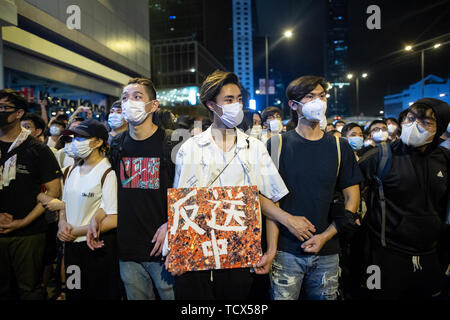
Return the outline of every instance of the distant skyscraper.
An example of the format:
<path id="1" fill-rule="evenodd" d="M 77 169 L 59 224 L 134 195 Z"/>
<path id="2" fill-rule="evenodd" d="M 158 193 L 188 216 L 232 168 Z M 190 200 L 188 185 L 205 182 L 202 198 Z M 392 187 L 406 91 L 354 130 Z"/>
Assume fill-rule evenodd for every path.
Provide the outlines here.
<path id="1" fill-rule="evenodd" d="M 325 52 L 325 75 L 327 80 L 334 85 L 330 92 L 330 97 L 328 100 L 328 115 L 350 115 L 351 111 L 350 106 L 350 87 L 345 75 L 348 71 L 348 0 L 327 0 L 327 28 Z"/>
<path id="2" fill-rule="evenodd" d="M 251 0 L 233 0 L 233 38 L 234 60 L 234 71 L 238 76 L 243 86 L 249 93 L 252 99 L 254 95 L 253 58 L 252 24 L 252 7 Z"/>

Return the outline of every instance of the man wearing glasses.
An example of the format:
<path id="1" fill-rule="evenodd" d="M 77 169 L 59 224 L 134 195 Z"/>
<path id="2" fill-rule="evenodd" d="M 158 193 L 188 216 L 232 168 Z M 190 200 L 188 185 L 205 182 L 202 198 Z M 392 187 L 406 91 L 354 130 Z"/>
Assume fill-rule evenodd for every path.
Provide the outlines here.
<path id="1" fill-rule="evenodd" d="M 438 252 L 449 252 L 448 224 L 445 225 L 449 192 L 448 176 L 450 155 L 449 151 L 439 147 L 439 138 L 447 128 L 450 118 L 450 106 L 443 101 L 431 98 L 422 98 L 412 105 L 402 123 L 402 133 L 400 139 L 391 144 L 391 150 L 387 168 L 381 181 L 384 201 L 380 200 L 382 194 L 379 187 L 374 183 L 380 176 L 378 169 L 381 163 L 378 148 L 368 151 L 360 160 L 360 167 L 365 177 L 364 185 L 369 187 L 369 191 L 366 216 L 368 245 L 365 254 L 367 266 L 374 265 L 380 268 L 381 278 L 376 289 L 370 291 L 374 298 L 387 299 L 422 298 L 428 299 L 439 296 L 444 278 L 445 269 L 448 265 L 448 256 L 443 259 Z"/>

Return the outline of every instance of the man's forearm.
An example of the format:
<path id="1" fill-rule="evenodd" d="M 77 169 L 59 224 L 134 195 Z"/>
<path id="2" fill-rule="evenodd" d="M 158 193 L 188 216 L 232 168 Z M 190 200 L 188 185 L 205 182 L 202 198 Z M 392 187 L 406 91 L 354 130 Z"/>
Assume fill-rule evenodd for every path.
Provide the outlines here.
<path id="1" fill-rule="evenodd" d="M 117 228 L 117 214 L 113 214 L 109 215 L 105 215 L 107 216 L 102 220 L 101 225 L 101 232 L 103 233 L 111 230 Z"/>
<path id="2" fill-rule="evenodd" d="M 267 240 L 266 238 L 267 244 L 267 253 L 272 254 L 270 255 L 275 255 L 277 248 L 279 232 L 279 230 L 278 226 L 276 222 L 269 218 L 266 218 L 266 230 Z"/>
<path id="3" fill-rule="evenodd" d="M 332 223 L 325 231 L 320 234 L 325 238 L 326 241 L 328 241 L 334 237 L 338 232 L 336 228 Z"/>
<path id="4" fill-rule="evenodd" d="M 261 206 L 261 210 L 262 212 L 266 217 L 283 225 L 286 226 L 288 225 L 289 213 L 286 212 L 279 207 L 273 202 L 265 197 L 261 195 L 259 195 L 260 202 Z"/>
<path id="5" fill-rule="evenodd" d="M 32 223 L 35 220 L 45 212 L 45 208 L 43 207 L 41 203 L 38 203 L 33 209 L 26 217 L 22 219 L 23 221 L 23 227 L 25 227 Z"/>
<path id="6" fill-rule="evenodd" d="M 343 190 L 345 205 L 345 209 L 355 213 L 358 211 L 360 203 L 360 192 L 359 185 L 355 185 L 347 188 Z"/>

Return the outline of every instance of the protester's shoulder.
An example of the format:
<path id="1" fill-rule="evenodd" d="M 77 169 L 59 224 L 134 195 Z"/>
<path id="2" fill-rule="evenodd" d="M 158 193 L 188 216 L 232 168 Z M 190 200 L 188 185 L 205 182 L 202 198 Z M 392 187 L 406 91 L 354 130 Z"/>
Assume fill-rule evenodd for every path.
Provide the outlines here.
<path id="1" fill-rule="evenodd" d="M 359 160 L 358 163 L 363 166 L 369 164 L 367 163 L 372 163 L 378 161 L 378 148 L 376 147 L 370 147 L 372 148 L 368 148 L 364 153 L 359 156 Z"/>
<path id="2" fill-rule="evenodd" d="M 25 149 L 29 151 L 37 153 L 40 155 L 47 155 L 51 154 L 54 155 L 54 153 L 49 146 L 35 138 L 36 137 L 28 136 L 24 143 L 25 145 Z"/>
<path id="3" fill-rule="evenodd" d="M 113 137 L 112 138 L 110 145 L 111 150 L 112 149 L 117 147 L 122 143 L 124 138 L 125 138 L 128 131 L 123 131 L 125 132 L 122 132 Z"/>

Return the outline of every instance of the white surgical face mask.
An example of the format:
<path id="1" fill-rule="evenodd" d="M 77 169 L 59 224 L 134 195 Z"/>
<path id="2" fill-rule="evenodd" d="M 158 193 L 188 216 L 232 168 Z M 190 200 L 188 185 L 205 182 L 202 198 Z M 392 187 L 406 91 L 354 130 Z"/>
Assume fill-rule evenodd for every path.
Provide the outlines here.
<path id="1" fill-rule="evenodd" d="M 372 145 L 372 139 L 368 139 L 364 141 L 364 147 L 368 147 Z"/>
<path id="2" fill-rule="evenodd" d="M 274 119 L 270 121 L 269 124 L 270 131 L 275 132 L 281 132 L 283 126 L 281 120 L 277 119 Z"/>
<path id="3" fill-rule="evenodd" d="M 338 126 L 340 127 L 336 127 L 336 129 L 338 132 L 342 132 L 343 126 Z"/>
<path id="4" fill-rule="evenodd" d="M 420 147 L 433 141 L 434 135 L 422 127 L 416 122 L 411 123 L 402 124 L 402 130 L 401 139 L 403 143 L 409 146 L 414 147 Z"/>
<path id="5" fill-rule="evenodd" d="M 136 126 L 142 124 L 146 119 L 149 113 L 146 112 L 145 107 L 147 104 L 151 102 L 152 101 L 146 103 L 142 101 L 136 101 L 129 99 L 126 102 L 122 103 L 122 114 L 125 120 L 130 124 L 134 126 Z"/>
<path id="6" fill-rule="evenodd" d="M 74 155 L 74 157 L 78 158 L 85 159 L 92 153 L 93 149 L 89 146 L 90 142 L 90 139 L 85 139 L 81 140 L 73 139 L 72 142 L 72 151 Z"/>
<path id="7" fill-rule="evenodd" d="M 234 128 L 239 125 L 242 121 L 244 117 L 244 115 L 242 107 L 242 103 L 238 102 L 235 103 L 222 105 L 222 106 L 215 104 L 218 106 L 222 109 L 222 116 L 219 116 L 216 112 L 216 114 L 228 128 Z"/>
<path id="8" fill-rule="evenodd" d="M 389 124 L 388 127 L 388 133 L 391 134 L 392 134 L 397 130 L 397 126 L 393 124 Z"/>
<path id="9" fill-rule="evenodd" d="M 51 126 L 50 129 L 50 133 L 52 136 L 56 136 L 60 135 L 61 131 L 61 129 L 57 126 Z"/>
<path id="10" fill-rule="evenodd" d="M 381 131 L 381 130 L 372 134 L 372 137 L 374 141 L 379 143 L 382 142 L 387 141 L 389 135 L 387 131 Z"/>
<path id="11" fill-rule="evenodd" d="M 449 133 L 450 135 L 450 124 L 449 122 L 447 129 L 447 133 Z"/>
<path id="12" fill-rule="evenodd" d="M 261 125 L 254 125 L 252 128 L 251 133 L 250 135 L 257 138 L 261 134 L 262 130 L 262 129 Z"/>
<path id="13" fill-rule="evenodd" d="M 111 115 L 110 113 L 108 120 L 108 124 L 112 129 L 116 129 L 122 126 L 123 124 L 123 118 L 122 114 L 116 113 L 112 113 Z"/>
<path id="14" fill-rule="evenodd" d="M 327 103 L 321 99 L 317 98 L 305 104 L 303 104 L 295 100 L 291 100 L 303 106 L 302 110 L 303 116 L 298 118 L 300 119 L 305 118 L 309 121 L 314 122 L 318 122 L 322 121 L 322 120 L 325 115 L 327 108 Z"/>
<path id="15" fill-rule="evenodd" d="M 72 142 L 69 142 L 65 144 L 64 149 L 64 153 L 68 156 L 72 158 L 75 158 L 75 156 L 72 150 Z"/>

